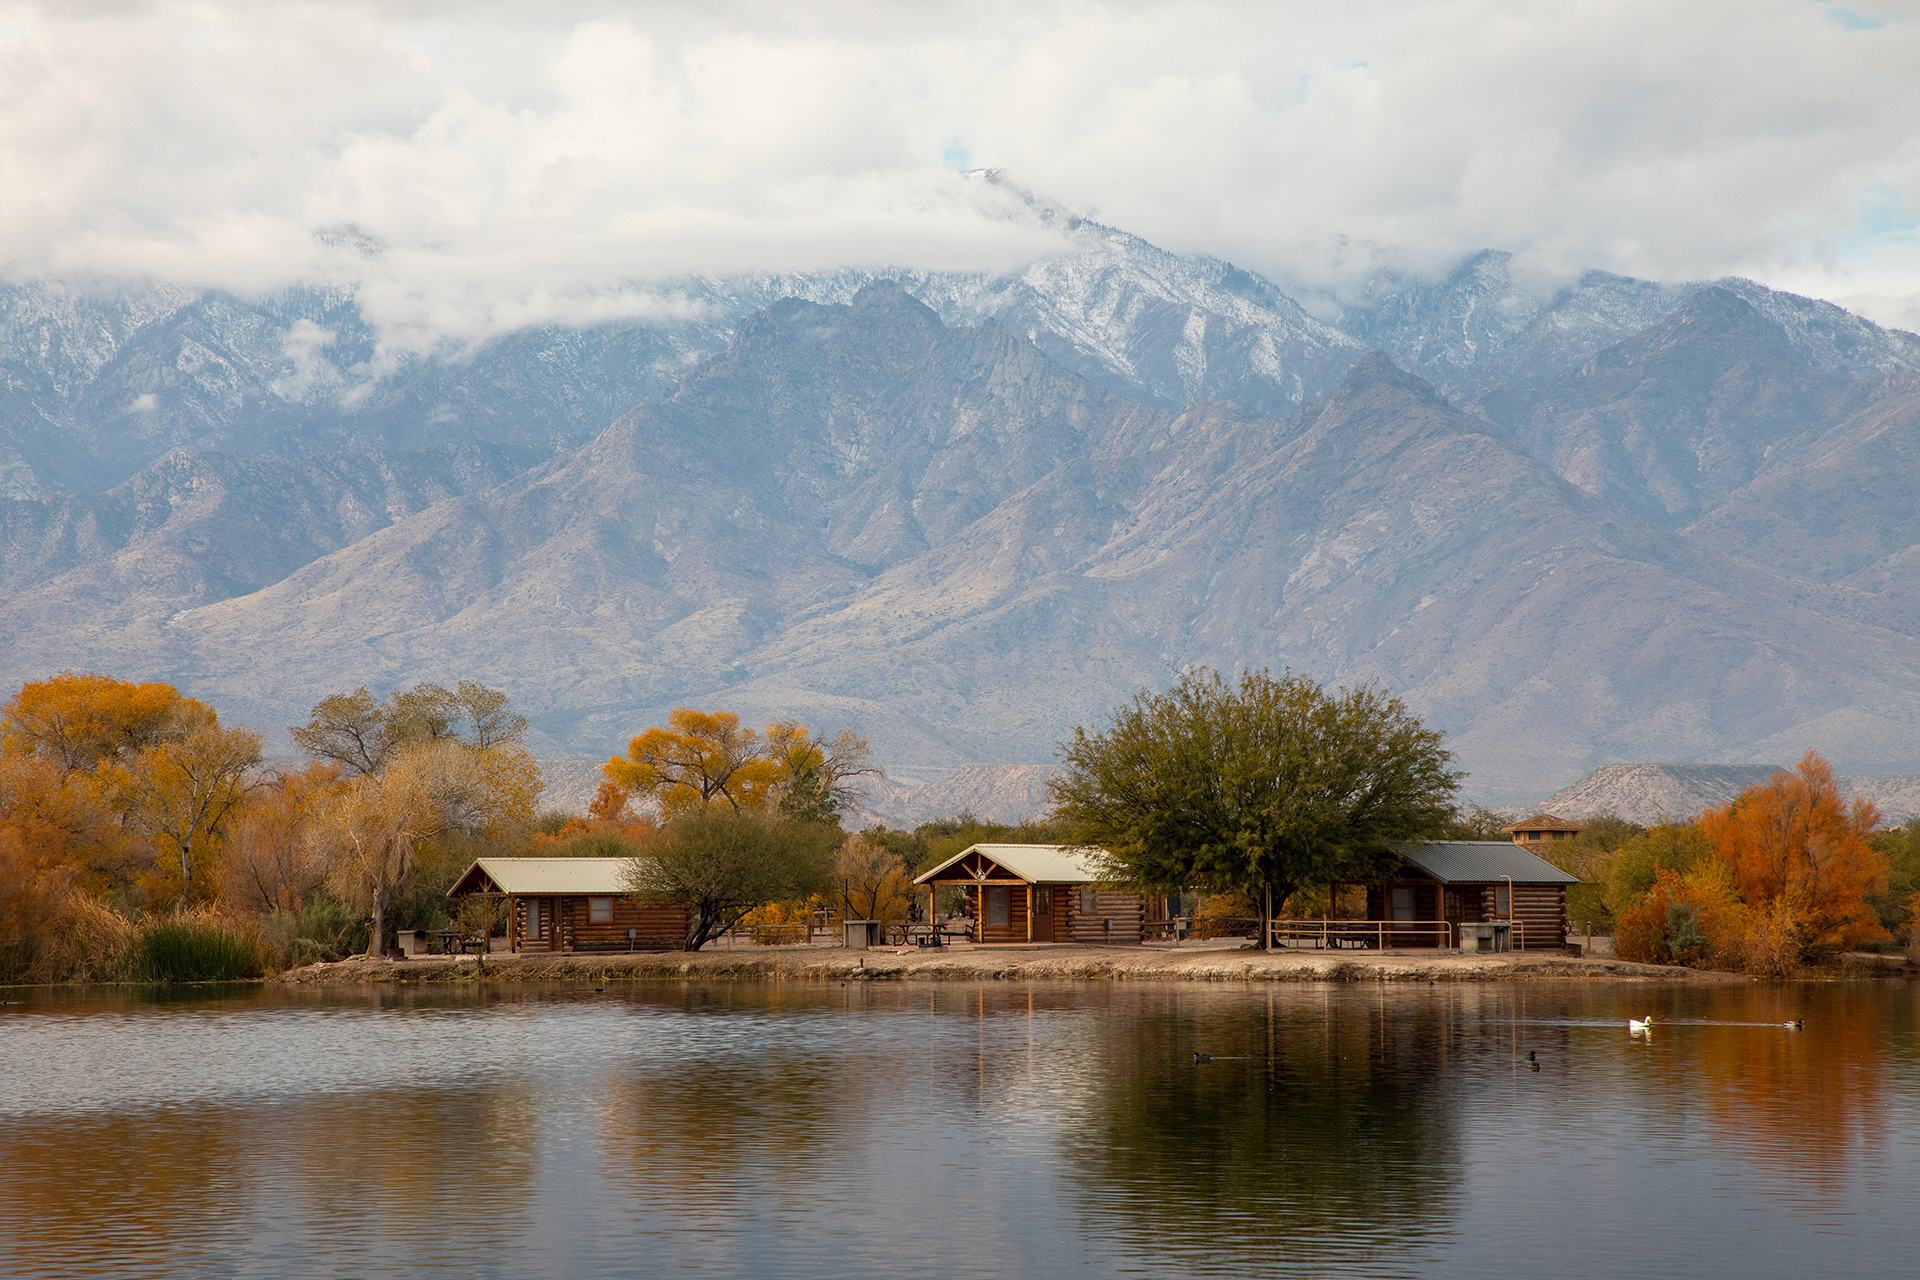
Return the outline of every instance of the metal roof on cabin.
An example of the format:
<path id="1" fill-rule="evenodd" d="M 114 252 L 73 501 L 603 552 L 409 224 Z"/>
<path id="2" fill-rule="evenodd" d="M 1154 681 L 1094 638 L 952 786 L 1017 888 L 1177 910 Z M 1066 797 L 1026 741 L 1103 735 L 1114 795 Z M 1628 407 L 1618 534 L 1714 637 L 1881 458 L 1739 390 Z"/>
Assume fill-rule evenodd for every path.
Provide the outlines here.
<path id="1" fill-rule="evenodd" d="M 1508 832 L 1531 831 L 1570 831 L 1577 832 L 1583 829 L 1578 824 L 1567 821 L 1551 814 L 1541 813 L 1525 820 L 1508 825 L 1500 829 Z"/>
<path id="2" fill-rule="evenodd" d="M 1400 851 L 1404 860 L 1439 881 L 1451 883 L 1492 883 L 1510 879 L 1516 883 L 1543 883 L 1576 884 L 1579 880 L 1518 845 L 1507 841 L 1433 841 L 1406 846 Z"/>
<path id="3" fill-rule="evenodd" d="M 1016 876 L 1032 883 L 1099 883 L 1107 878 L 1097 861 L 1106 851 L 1091 847 L 1050 844 L 1012 844 L 980 843 L 971 846 L 917 877 L 914 883 L 922 885 L 976 851 Z"/>
<path id="4" fill-rule="evenodd" d="M 454 883 L 456 889 L 478 869 L 496 884 L 502 892 L 514 895 L 599 895 L 620 894 L 630 891 L 629 875 L 633 859 L 625 857 L 601 858 L 541 857 L 483 857 L 475 861 Z"/>

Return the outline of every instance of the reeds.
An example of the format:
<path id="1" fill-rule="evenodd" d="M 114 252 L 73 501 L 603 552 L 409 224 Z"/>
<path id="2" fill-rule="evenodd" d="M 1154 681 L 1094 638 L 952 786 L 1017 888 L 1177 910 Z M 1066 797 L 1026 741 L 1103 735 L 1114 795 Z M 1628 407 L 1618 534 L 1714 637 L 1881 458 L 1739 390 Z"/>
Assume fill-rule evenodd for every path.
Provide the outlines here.
<path id="1" fill-rule="evenodd" d="M 139 930 L 131 951 L 130 977 L 136 981 L 169 983 L 235 981 L 263 977 L 270 967 L 271 954 L 254 926 L 201 908 L 147 921 Z"/>
<path id="2" fill-rule="evenodd" d="M 57 982 L 108 982 L 124 980 L 137 928 L 131 920 L 88 895 L 69 888 L 60 888 L 41 897 L 27 922 L 29 927 L 15 931 L 0 948 L 0 982 L 50 983 Z"/>

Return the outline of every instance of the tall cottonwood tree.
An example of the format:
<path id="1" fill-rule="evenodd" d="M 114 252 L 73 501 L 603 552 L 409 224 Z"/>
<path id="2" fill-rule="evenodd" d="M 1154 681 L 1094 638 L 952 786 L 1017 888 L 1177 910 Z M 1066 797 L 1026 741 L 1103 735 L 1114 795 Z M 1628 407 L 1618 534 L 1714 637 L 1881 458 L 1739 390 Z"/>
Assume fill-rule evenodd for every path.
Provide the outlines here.
<path id="1" fill-rule="evenodd" d="M 152 839 L 165 869 L 160 879 L 181 906 L 211 894 L 213 886 L 204 873 L 224 837 L 231 818 L 257 780 L 253 774 L 261 760 L 261 737 L 250 730 L 223 728 L 214 721 L 200 725 L 181 738 L 147 748 L 124 765 L 113 767 L 108 784 L 134 827 Z"/>
<path id="2" fill-rule="evenodd" d="M 357 778 L 321 808 L 308 832 L 310 847 L 329 869 L 329 881 L 345 901 L 368 910 L 372 927 L 368 955 L 379 955 L 383 946 L 389 905 L 413 881 L 425 848 L 454 836 L 490 836 L 530 822 L 540 789 L 539 774 L 526 750 L 513 743 L 476 747 L 449 738 L 409 746 L 396 752 L 379 775 Z"/>
<path id="3" fill-rule="evenodd" d="M 528 727 L 525 719 L 511 711 L 506 693 L 469 680 L 461 680 L 453 690 L 426 682 L 377 700 L 364 685 L 350 693 L 331 695 L 315 705 L 307 723 L 291 730 L 292 738 L 311 758 L 334 762 L 353 775 L 371 776 L 382 772 L 395 753 L 406 747 L 450 739 L 478 749 L 519 742 Z"/>
<path id="4" fill-rule="evenodd" d="M 228 901 L 258 913 L 299 910 L 326 879 L 328 869 L 316 859 L 306 840 L 307 829 L 323 806 L 345 786 L 340 769 L 330 762 L 314 762 L 302 769 L 278 772 L 256 787 L 233 819 L 220 853 L 219 874 L 222 893 Z"/>
<path id="5" fill-rule="evenodd" d="M 1331 691 L 1292 673 L 1247 672 L 1232 686 L 1211 670 L 1189 673 L 1165 693 L 1142 692 L 1103 729 L 1077 728 L 1064 748 L 1064 767 L 1051 784 L 1058 815 L 1078 841 L 1108 850 L 1115 879 L 1153 888 L 1241 891 L 1262 907 L 1264 944 L 1273 910 L 1296 890 L 1337 880 L 1371 879 L 1393 865 L 1396 843 L 1437 834 L 1449 823 L 1458 779 L 1439 733 L 1422 725 L 1399 700 L 1372 686 Z"/>
<path id="6" fill-rule="evenodd" d="M 104 765 L 127 761 L 141 752 L 170 741 L 179 741 L 197 728 L 218 722 L 213 708 L 164 683 L 124 681 L 92 673 L 67 672 L 23 685 L 0 709 L 0 752 L 45 758 L 67 773 L 94 772 Z"/>
<path id="7" fill-rule="evenodd" d="M 742 725 L 737 713 L 679 708 L 670 713 L 667 725 L 651 727 L 631 740 L 625 757 L 612 757 L 605 766 L 606 778 L 624 790 L 654 800 L 666 818 L 716 804 L 742 811 L 777 809 L 797 821 L 836 822 L 853 801 L 855 779 L 876 773 L 865 738 L 846 730 L 827 740 L 816 739 L 804 725 L 777 721 L 763 733 Z"/>

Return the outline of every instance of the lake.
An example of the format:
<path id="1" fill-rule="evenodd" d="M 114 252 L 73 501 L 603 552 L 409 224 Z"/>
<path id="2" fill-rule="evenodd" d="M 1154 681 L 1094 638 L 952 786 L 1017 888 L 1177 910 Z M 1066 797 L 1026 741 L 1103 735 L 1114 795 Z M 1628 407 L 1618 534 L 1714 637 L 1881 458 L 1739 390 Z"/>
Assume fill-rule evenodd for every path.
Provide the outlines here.
<path id="1" fill-rule="evenodd" d="M 1920 985 L 1866 983 L 1656 988 L 1582 985 L 813 985 L 353 993 L 5 991 L 0 1009 L 0 1275 L 13 1276 L 1187 1275 L 1312 1276 L 1911 1274 L 1920 1200 Z M 1652 1036 L 1631 1037 L 1625 1019 L 1652 1012 Z"/>

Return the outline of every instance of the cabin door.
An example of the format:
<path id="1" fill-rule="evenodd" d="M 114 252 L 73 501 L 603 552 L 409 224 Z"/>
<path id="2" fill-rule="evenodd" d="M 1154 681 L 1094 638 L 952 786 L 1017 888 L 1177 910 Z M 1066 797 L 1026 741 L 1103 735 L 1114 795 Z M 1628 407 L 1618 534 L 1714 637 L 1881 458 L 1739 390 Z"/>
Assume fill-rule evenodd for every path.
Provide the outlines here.
<path id="1" fill-rule="evenodd" d="M 1037 942 L 1050 942 L 1054 940 L 1053 921 L 1053 889 L 1046 886 L 1034 886 L 1030 891 L 1032 898 L 1032 939 Z"/>
<path id="2" fill-rule="evenodd" d="M 526 949 L 552 949 L 557 935 L 557 923 L 554 918 L 554 900 L 535 897 L 527 899 L 527 913 L 525 945 Z"/>

